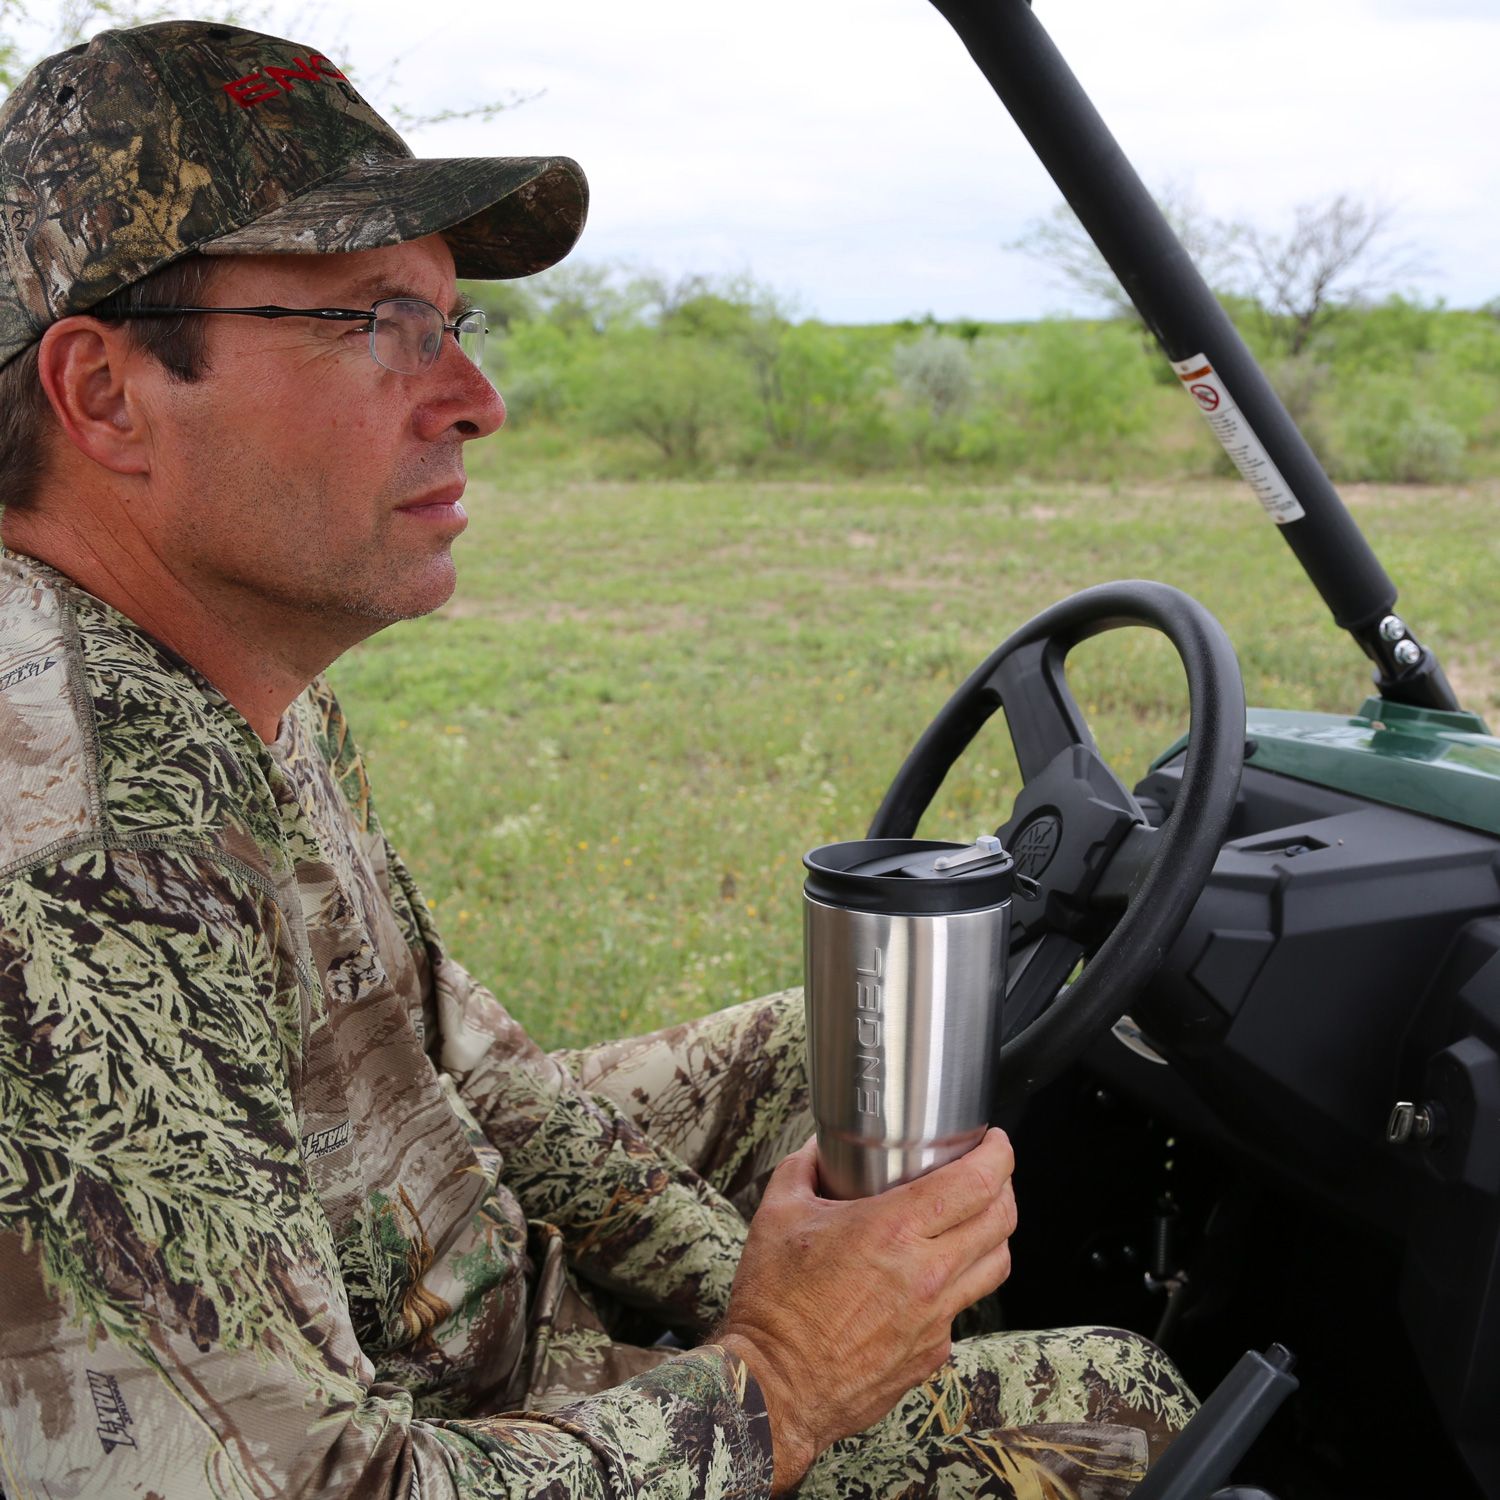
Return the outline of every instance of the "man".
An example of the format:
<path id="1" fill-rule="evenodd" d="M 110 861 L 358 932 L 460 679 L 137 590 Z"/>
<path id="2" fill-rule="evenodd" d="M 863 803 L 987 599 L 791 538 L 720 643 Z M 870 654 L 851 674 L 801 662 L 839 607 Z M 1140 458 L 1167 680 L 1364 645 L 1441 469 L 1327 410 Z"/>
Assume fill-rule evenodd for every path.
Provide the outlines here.
<path id="1" fill-rule="evenodd" d="M 505 409 L 477 363 L 483 321 L 457 297 L 455 277 L 523 276 L 565 255 L 582 226 L 587 189 L 567 159 L 418 162 L 324 56 L 224 25 L 172 22 L 107 34 L 37 67 L 0 113 L 5 281 L 0 290 L 0 465 L 5 481 L 0 610 L 0 1482 L 11 1496 L 713 1496 L 1035 1492 L 1043 1480 L 1092 1495 L 1123 1494 L 1192 1408 L 1170 1365 L 1142 1340 L 1089 1330 L 949 1343 L 952 1318 L 1004 1281 L 1016 1211 L 1003 1135 L 919 1182 L 854 1205 L 818 1198 L 806 1116 L 799 1004 L 784 996 L 642 1041 L 549 1058 L 446 953 L 409 876 L 381 834 L 358 755 L 321 671 L 346 648 L 391 621 L 433 610 L 452 593 L 466 442 L 498 429 Z"/>

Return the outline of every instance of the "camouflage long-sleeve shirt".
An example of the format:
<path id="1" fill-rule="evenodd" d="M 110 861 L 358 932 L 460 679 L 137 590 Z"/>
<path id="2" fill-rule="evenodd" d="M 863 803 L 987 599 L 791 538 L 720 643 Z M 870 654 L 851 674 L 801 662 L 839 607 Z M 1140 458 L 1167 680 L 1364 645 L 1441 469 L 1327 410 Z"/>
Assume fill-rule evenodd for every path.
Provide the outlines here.
<path id="1" fill-rule="evenodd" d="M 582 1091 L 441 948 L 425 908 L 372 816 L 363 772 L 331 695 L 317 684 L 286 713 L 277 743 L 265 746 L 209 683 L 127 620 L 40 563 L 0 552 L 0 1487 L 13 1500 L 75 1496 L 233 1497 L 752 1496 L 769 1490 L 771 1447 L 760 1394 L 744 1367 L 720 1349 L 622 1351 L 600 1321 L 574 1317 L 595 1287 L 699 1338 L 722 1316 L 743 1230 L 733 1211 L 608 1104 Z M 558 1404 L 558 1369 L 576 1368 L 578 1398 Z M 593 1341 L 593 1359 L 559 1358 Z"/>

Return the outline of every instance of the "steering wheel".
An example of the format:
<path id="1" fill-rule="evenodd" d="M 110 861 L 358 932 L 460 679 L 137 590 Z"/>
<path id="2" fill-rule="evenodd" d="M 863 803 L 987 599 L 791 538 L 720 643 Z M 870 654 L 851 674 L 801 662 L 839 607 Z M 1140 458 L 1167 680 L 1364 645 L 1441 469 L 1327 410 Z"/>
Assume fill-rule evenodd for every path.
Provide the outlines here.
<path id="1" fill-rule="evenodd" d="M 996 831 L 1015 859 L 1018 877 L 996 1098 L 1015 1101 L 1056 1076 L 1120 1017 L 1157 968 L 1185 924 L 1215 862 L 1236 803 L 1244 759 L 1245 698 L 1237 659 L 1225 631 L 1202 605 L 1178 589 L 1152 581 L 1120 581 L 1083 590 L 1043 611 L 1002 643 L 956 691 L 909 753 L 871 823 L 868 838 L 910 837 L 953 763 L 1002 703 L 1024 785 L 1009 820 Z M 1168 636 L 1183 665 L 1189 689 L 1190 730 L 1180 793 L 1163 827 L 1152 829 L 1132 794 L 1105 762 L 1065 679 L 1066 656 L 1082 640 L 1125 625 L 1153 628 Z M 1087 957 L 1080 979 L 1059 993 L 1080 958 Z"/>

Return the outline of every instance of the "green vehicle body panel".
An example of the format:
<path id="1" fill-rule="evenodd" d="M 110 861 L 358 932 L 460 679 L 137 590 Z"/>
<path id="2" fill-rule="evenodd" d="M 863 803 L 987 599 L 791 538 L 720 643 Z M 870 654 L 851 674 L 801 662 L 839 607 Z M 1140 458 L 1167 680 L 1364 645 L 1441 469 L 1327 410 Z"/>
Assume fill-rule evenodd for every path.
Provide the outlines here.
<path id="1" fill-rule="evenodd" d="M 1351 716 L 1257 708 L 1247 709 L 1247 738 L 1255 746 L 1247 765 L 1500 836 L 1500 742 L 1477 715 L 1411 707 L 1371 697 Z M 1153 763 L 1153 770 L 1178 754 L 1187 741 L 1184 736 Z"/>

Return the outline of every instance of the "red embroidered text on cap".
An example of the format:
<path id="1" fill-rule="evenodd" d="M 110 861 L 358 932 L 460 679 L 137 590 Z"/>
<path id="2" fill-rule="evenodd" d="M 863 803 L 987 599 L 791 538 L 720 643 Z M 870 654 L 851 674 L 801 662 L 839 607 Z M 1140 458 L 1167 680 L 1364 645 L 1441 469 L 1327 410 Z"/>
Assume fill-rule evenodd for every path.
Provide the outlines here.
<path id="1" fill-rule="evenodd" d="M 291 92 L 295 81 L 345 81 L 345 75 L 335 69 L 325 56 L 311 53 L 306 59 L 293 57 L 291 67 L 268 66 L 234 81 L 223 85 L 224 90 L 244 109 L 257 103 L 285 92 Z"/>

